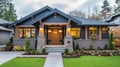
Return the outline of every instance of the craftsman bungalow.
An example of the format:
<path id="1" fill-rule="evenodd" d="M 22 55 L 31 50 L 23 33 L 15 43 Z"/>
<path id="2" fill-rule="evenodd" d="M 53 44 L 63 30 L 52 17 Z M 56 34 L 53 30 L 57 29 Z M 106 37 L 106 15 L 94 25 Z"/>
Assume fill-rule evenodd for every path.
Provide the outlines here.
<path id="1" fill-rule="evenodd" d="M 108 23 L 103 21 L 99 21 L 93 20 L 88 19 L 75 16 L 72 16 L 64 13 L 57 9 L 54 9 L 48 6 L 46 6 L 35 12 L 17 21 L 13 24 L 15 35 L 14 40 L 14 44 L 20 45 L 23 46 L 24 44 L 24 39 L 28 37 L 30 38 L 31 43 L 31 47 L 34 48 L 36 43 L 37 47 L 37 50 L 41 50 L 42 48 L 46 48 L 47 51 L 62 51 L 66 48 L 69 48 L 67 49 L 72 50 L 73 40 L 75 43 L 76 44 L 80 44 L 78 45 L 82 48 L 84 48 L 88 49 L 92 44 L 94 47 L 95 48 L 103 48 L 105 44 L 109 44 L 109 35 L 108 31 L 109 26 L 116 26 L 116 24 Z M 37 44 L 36 42 L 37 40 Z"/>

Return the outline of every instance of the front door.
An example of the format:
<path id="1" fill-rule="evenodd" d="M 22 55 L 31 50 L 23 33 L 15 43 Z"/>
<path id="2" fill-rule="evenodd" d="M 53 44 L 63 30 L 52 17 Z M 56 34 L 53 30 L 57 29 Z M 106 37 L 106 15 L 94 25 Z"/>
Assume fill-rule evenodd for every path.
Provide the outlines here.
<path id="1" fill-rule="evenodd" d="M 61 45 L 62 44 L 61 40 L 62 42 L 62 27 L 49 27 L 48 30 L 48 44 L 55 45 Z"/>

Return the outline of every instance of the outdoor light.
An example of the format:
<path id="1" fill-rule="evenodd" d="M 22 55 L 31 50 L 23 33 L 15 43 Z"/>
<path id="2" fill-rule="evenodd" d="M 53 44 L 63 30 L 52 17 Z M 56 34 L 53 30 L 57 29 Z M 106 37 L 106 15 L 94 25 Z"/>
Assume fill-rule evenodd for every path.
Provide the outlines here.
<path id="1" fill-rule="evenodd" d="M 53 31 L 49 30 L 48 30 L 49 33 Z"/>
<path id="2" fill-rule="evenodd" d="M 63 30 L 59 30 L 60 34 L 62 31 Z"/>

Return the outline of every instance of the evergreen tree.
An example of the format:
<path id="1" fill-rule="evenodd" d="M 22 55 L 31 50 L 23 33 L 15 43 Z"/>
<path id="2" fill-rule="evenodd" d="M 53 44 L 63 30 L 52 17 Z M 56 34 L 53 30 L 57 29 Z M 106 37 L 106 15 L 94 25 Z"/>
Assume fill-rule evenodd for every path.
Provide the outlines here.
<path id="1" fill-rule="evenodd" d="M 110 42 L 109 40 L 110 47 L 109 45 L 110 49 L 114 49 L 114 45 L 113 42 L 114 40 L 112 32 L 110 35 Z"/>
<path id="2" fill-rule="evenodd" d="M 116 13 L 120 12 L 120 0 L 115 0 L 115 2 L 117 5 L 116 9 L 115 7 L 115 12 L 118 12 Z"/>
<path id="3" fill-rule="evenodd" d="M 14 3 L 13 5 L 12 0 L 0 0 L 0 18 L 1 18 L 8 21 L 15 21 L 17 19 L 16 10 L 14 8 Z"/>
<path id="4" fill-rule="evenodd" d="M 103 18 L 104 20 L 106 18 L 109 12 L 111 12 L 111 8 L 107 0 L 104 0 L 103 4 L 104 5 L 100 7 L 102 8 L 101 15 Z"/>

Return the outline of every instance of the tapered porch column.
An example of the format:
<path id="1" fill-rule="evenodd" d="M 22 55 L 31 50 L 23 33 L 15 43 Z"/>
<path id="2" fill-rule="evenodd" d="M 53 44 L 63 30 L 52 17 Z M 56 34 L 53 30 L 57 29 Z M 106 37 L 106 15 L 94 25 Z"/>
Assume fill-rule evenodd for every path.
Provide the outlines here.
<path id="1" fill-rule="evenodd" d="M 44 47 L 45 49 L 45 42 L 44 29 L 44 25 L 43 25 L 41 20 L 40 19 L 39 31 L 39 36 L 37 42 L 37 50 L 39 50 L 41 52 Z"/>
<path id="2" fill-rule="evenodd" d="M 66 28 L 66 36 L 64 40 L 64 44 L 69 51 L 72 52 L 73 50 L 73 46 L 72 43 L 73 45 L 73 40 L 71 34 L 71 28 L 70 30 L 71 26 L 70 23 L 72 22 L 69 20 L 67 25 Z"/>
<path id="3" fill-rule="evenodd" d="M 85 26 L 85 40 L 88 40 L 88 28 L 89 27 Z"/>
<path id="4" fill-rule="evenodd" d="M 99 27 L 99 40 L 103 39 L 102 38 L 101 35 L 102 37 L 101 27 Z"/>
<path id="5" fill-rule="evenodd" d="M 17 26 L 15 26 L 15 38 L 19 38 L 19 27 Z"/>

